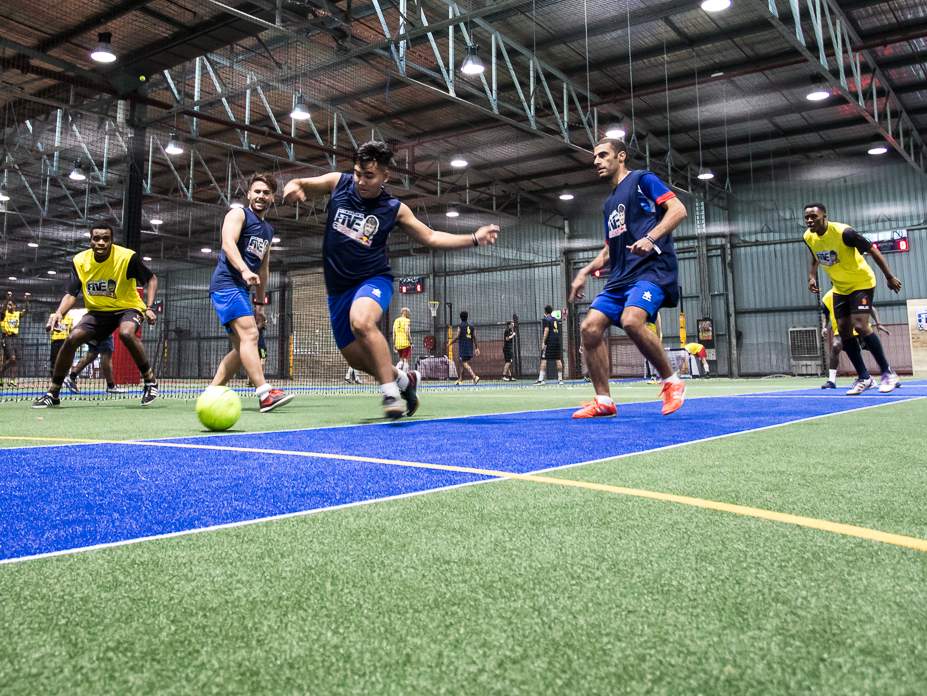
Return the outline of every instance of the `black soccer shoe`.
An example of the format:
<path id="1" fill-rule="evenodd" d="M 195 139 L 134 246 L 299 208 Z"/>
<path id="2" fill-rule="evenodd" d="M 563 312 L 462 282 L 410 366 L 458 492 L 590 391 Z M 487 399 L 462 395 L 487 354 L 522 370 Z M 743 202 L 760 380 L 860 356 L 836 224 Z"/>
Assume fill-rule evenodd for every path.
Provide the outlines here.
<path id="1" fill-rule="evenodd" d="M 54 406 L 60 406 L 60 398 L 57 396 L 49 392 L 35 399 L 31 407 L 35 409 L 42 409 Z"/>
<path id="2" fill-rule="evenodd" d="M 415 369 L 407 373 L 409 383 L 406 389 L 401 391 L 400 393 L 406 403 L 407 409 L 405 415 L 412 416 L 417 410 L 419 406 L 419 400 L 417 396 L 417 387 L 421 377 L 421 373 Z"/>
<path id="3" fill-rule="evenodd" d="M 143 395 L 141 401 L 141 406 L 146 406 L 152 403 L 159 395 L 159 391 L 157 382 L 144 382 Z"/>

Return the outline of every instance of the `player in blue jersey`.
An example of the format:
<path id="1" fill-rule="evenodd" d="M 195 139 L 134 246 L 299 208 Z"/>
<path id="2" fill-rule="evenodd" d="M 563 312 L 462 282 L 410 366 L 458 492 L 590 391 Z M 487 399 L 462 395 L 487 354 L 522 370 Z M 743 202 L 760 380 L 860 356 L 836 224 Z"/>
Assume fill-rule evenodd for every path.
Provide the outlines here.
<path id="1" fill-rule="evenodd" d="M 388 182 L 393 153 L 385 142 L 372 141 L 362 144 L 355 153 L 353 173 L 332 173 L 289 181 L 284 190 L 284 201 L 298 203 L 313 195 L 330 195 L 323 245 L 324 273 L 333 332 L 337 346 L 351 367 L 372 374 L 382 386 L 384 415 L 394 418 L 413 414 L 418 406 L 417 386 L 421 376 L 415 371 L 406 372 L 393 367 L 388 342 L 378 327 L 383 311 L 389 306 L 393 291 L 391 271 L 387 251 L 388 236 L 397 226 L 418 243 L 437 249 L 458 249 L 495 243 L 499 229 L 496 225 L 486 225 L 470 234 L 452 234 L 433 230 L 416 218 L 409 207 L 388 193 L 383 186 Z"/>
<path id="2" fill-rule="evenodd" d="M 595 393 L 595 399 L 573 414 L 574 419 L 617 415 L 617 410 L 610 396 L 608 350 L 602 334 L 612 325 L 618 325 L 625 331 L 645 358 L 655 366 L 662 380 L 663 415 L 679 410 L 685 400 L 685 385 L 671 367 L 659 339 L 645 325 L 654 321 L 661 306 L 675 306 L 678 302 L 677 261 L 671 233 L 687 215 L 685 207 L 657 176 L 647 170 L 630 170 L 627 166 L 628 151 L 623 141 L 603 138 L 594 149 L 594 165 L 600 178 L 609 182 L 612 190 L 604 206 L 605 244 L 598 256 L 578 273 L 571 285 L 570 302 L 582 299 L 586 280 L 592 272 L 610 265 L 610 272 L 603 291 L 595 298 L 581 326 L 584 351 Z"/>
<path id="3" fill-rule="evenodd" d="M 474 385 L 479 384 L 480 378 L 475 372 L 470 364 L 474 356 L 479 356 L 480 352 L 477 342 L 475 330 L 469 321 L 469 314 L 467 310 L 459 312 L 460 323 L 454 336 L 448 344 L 450 348 L 454 343 L 458 343 L 461 367 L 458 373 L 457 385 L 463 384 L 465 370 L 469 373 Z"/>
<path id="4" fill-rule="evenodd" d="M 270 411 L 292 400 L 293 396 L 272 387 L 266 382 L 259 352 L 259 325 L 264 323 L 264 301 L 269 272 L 270 251 L 274 233 L 272 226 L 263 219 L 273 200 L 277 184 L 270 174 L 255 174 L 250 178 L 247 192 L 248 208 L 232 208 L 226 215 L 221 229 L 222 247 L 210 284 L 210 297 L 221 323 L 229 335 L 232 348 L 219 364 L 211 386 L 224 385 L 237 374 L 242 365 L 259 400 L 259 408 L 262 413 Z M 252 305 L 251 288 L 256 293 Z"/>

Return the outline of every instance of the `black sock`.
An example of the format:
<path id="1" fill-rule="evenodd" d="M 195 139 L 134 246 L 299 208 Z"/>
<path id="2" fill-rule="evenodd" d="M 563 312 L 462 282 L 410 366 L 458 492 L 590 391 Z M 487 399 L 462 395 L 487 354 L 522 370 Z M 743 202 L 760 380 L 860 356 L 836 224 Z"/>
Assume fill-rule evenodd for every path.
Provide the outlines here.
<path id="1" fill-rule="evenodd" d="M 72 381 L 78 379 L 78 374 L 72 371 L 69 374 L 69 376 Z"/>
<path id="2" fill-rule="evenodd" d="M 883 374 L 891 372 L 891 368 L 885 356 L 882 344 L 879 338 L 874 331 L 868 335 L 861 338 L 865 346 L 873 356 L 878 364 Z"/>
<path id="3" fill-rule="evenodd" d="M 56 391 L 60 390 L 64 380 L 64 376 L 53 376 L 51 379 L 52 382 Z"/>
<path id="4" fill-rule="evenodd" d="M 115 383 L 109 382 L 107 382 L 107 388 L 110 389 L 114 388 L 115 387 Z"/>
<path id="5" fill-rule="evenodd" d="M 858 342 L 855 337 L 850 337 L 842 342 L 844 350 L 854 367 L 858 375 L 859 379 L 864 380 L 869 379 L 870 375 L 865 365 Z"/>

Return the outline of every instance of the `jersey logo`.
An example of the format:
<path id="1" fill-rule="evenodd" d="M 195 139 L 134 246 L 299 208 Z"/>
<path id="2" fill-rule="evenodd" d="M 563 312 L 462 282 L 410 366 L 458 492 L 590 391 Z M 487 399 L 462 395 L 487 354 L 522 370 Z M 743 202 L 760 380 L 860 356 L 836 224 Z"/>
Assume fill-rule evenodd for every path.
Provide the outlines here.
<path id="1" fill-rule="evenodd" d="M 247 244 L 246 252 L 251 254 L 262 260 L 268 247 L 268 240 L 258 236 L 251 236 Z"/>
<path id="2" fill-rule="evenodd" d="M 650 290 L 646 291 L 642 294 L 642 299 L 646 301 L 652 301 L 652 294 Z"/>
<path id="3" fill-rule="evenodd" d="M 816 252 L 816 257 L 821 264 L 827 266 L 832 266 L 838 263 L 839 259 L 836 250 L 827 250 Z"/>
<path id="4" fill-rule="evenodd" d="M 115 297 L 117 284 L 115 280 L 111 279 L 106 280 L 92 281 L 88 281 L 86 285 L 86 291 L 88 295 L 113 298 Z"/>
<path id="5" fill-rule="evenodd" d="M 374 296 L 378 297 L 378 298 L 382 296 L 382 291 L 378 288 L 373 288 L 371 292 Z"/>
<path id="6" fill-rule="evenodd" d="M 374 215 L 366 216 L 362 213 L 340 207 L 335 214 L 333 222 L 333 228 L 342 234 L 368 247 L 372 244 L 373 238 L 379 230 L 380 220 Z"/>
<path id="7" fill-rule="evenodd" d="M 608 238 L 611 239 L 619 236 L 627 230 L 625 211 L 625 206 L 622 202 L 609 216 L 608 223 Z"/>

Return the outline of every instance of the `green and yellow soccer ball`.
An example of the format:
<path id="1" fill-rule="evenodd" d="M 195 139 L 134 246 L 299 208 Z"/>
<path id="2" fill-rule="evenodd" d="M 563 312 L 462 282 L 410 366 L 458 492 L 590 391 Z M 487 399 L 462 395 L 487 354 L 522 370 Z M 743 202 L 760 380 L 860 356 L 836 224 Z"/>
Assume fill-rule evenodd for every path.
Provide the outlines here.
<path id="1" fill-rule="evenodd" d="M 208 429 L 214 431 L 223 431 L 232 427 L 238 420 L 241 414 L 241 401 L 239 395 L 231 389 L 225 386 L 209 386 L 198 398 L 196 404 L 196 413 L 201 423 Z"/>

